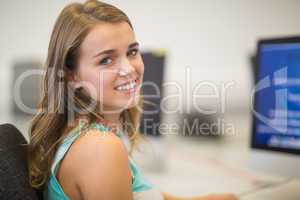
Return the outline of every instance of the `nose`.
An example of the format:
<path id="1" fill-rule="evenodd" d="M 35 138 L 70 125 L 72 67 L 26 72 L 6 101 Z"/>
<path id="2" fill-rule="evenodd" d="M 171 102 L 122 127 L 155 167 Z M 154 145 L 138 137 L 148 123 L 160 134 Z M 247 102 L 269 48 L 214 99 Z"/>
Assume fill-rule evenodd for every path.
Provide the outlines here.
<path id="1" fill-rule="evenodd" d="M 119 70 L 119 75 L 121 76 L 125 76 L 130 74 L 134 72 L 135 70 L 135 69 L 131 62 L 126 58 L 122 59 L 122 60 Z"/>

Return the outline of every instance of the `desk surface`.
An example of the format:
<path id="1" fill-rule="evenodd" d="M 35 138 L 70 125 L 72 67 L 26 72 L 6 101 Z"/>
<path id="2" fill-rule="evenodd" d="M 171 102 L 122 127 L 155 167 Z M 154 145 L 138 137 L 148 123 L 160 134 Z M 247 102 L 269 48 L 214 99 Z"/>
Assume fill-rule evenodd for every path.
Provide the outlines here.
<path id="1" fill-rule="evenodd" d="M 149 138 L 148 142 L 141 146 L 140 152 L 133 155 L 142 167 L 146 175 L 157 187 L 163 191 L 182 196 L 197 196 L 216 192 L 224 193 L 231 192 L 237 194 L 247 194 L 259 190 L 267 185 L 269 185 L 283 182 L 287 178 L 278 176 L 266 174 L 249 169 L 249 157 L 250 151 L 248 141 L 249 141 L 250 121 L 246 116 L 238 116 L 227 119 L 229 123 L 233 123 L 236 129 L 234 135 L 226 136 L 218 139 L 214 138 L 192 137 L 185 137 L 173 135 L 166 135 L 160 138 Z M 282 191 L 295 191 L 293 185 L 289 185 Z M 262 194 L 258 192 L 254 199 L 260 199 L 257 195 Z M 272 191 L 272 187 L 268 191 Z"/>

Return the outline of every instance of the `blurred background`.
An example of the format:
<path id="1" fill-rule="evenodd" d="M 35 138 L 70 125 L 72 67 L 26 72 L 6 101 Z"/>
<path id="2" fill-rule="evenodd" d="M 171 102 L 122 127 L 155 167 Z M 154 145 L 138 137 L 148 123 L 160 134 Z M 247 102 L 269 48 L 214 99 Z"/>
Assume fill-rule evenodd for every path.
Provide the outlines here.
<path id="1" fill-rule="evenodd" d="M 179 92 L 172 86 L 163 84 L 174 82 L 181 87 L 184 93 L 180 99 L 163 102 L 167 110 L 162 110 L 154 116 L 156 124 L 177 124 L 173 128 L 164 130 L 158 134 L 156 129 L 142 146 L 141 151 L 135 153 L 136 158 L 151 181 L 162 190 L 175 194 L 189 196 L 206 194 L 212 192 L 232 192 L 238 194 L 247 194 L 273 184 L 282 182 L 286 178 L 275 174 L 270 174 L 249 168 L 251 121 L 251 93 L 254 83 L 252 58 L 256 51 L 257 41 L 264 38 L 285 37 L 300 34 L 300 1 L 296 0 L 230 0 L 224 1 L 220 0 L 158 1 L 132 0 L 128 1 L 114 0 L 105 0 L 117 6 L 127 13 L 133 23 L 136 35 L 144 54 L 146 66 L 157 65 L 157 71 L 160 75 L 157 80 L 162 90 L 161 98 Z M 18 89 L 22 92 L 20 97 L 29 108 L 33 108 L 38 99 L 36 91 L 40 88 L 36 83 L 41 77 L 36 75 L 24 81 L 20 88 L 15 88 L 16 82 L 23 72 L 29 69 L 40 69 L 45 61 L 51 32 L 58 14 L 64 6 L 73 1 L 63 0 L 40 1 L 36 0 L 18 1 L 1 1 L 0 12 L 0 24 L 1 30 L 0 45 L 0 123 L 12 123 L 20 129 L 26 138 L 31 116 L 22 114 L 15 102 L 18 97 L 13 93 Z M 218 134 L 207 133 L 206 136 L 183 136 L 183 118 L 189 123 L 198 118 L 202 123 L 216 124 Z M 201 82 L 207 85 L 199 90 L 200 99 L 193 103 L 192 94 L 196 86 Z M 199 108 L 208 111 L 215 110 L 212 114 L 199 114 Z M 157 77 L 149 71 L 147 80 Z M 215 93 L 218 98 L 212 98 Z"/>

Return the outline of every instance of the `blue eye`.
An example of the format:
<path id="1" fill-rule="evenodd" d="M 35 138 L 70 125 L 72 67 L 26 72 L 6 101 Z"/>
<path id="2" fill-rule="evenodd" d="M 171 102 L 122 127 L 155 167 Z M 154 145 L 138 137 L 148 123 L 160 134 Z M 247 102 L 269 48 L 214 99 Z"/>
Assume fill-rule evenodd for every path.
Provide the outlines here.
<path id="1" fill-rule="evenodd" d="M 138 53 L 138 49 L 133 49 L 129 51 L 127 55 L 130 56 L 136 56 Z"/>
<path id="2" fill-rule="evenodd" d="M 108 57 L 105 58 L 100 61 L 101 66 L 102 65 L 107 65 L 111 63 L 112 63 L 112 59 Z"/>

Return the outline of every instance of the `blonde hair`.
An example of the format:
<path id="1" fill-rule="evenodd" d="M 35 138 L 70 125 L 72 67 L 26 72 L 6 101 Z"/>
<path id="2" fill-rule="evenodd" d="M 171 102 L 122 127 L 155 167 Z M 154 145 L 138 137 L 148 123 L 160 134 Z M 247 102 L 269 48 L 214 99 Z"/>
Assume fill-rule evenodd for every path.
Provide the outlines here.
<path id="1" fill-rule="evenodd" d="M 51 166 L 55 153 L 60 142 L 64 139 L 63 135 L 79 124 L 77 123 L 68 123 L 68 117 L 71 112 L 74 113 L 74 121 L 83 116 L 88 119 L 88 123 L 104 120 L 97 110 L 97 107 L 92 110 L 88 107 L 94 100 L 81 90 L 75 90 L 74 95 L 70 96 L 68 92 L 68 80 L 66 74 L 74 72 L 77 60 L 80 45 L 90 29 L 96 24 L 100 22 L 116 23 L 121 22 L 127 22 L 133 30 L 133 27 L 127 15 L 115 6 L 94 0 L 89 0 L 84 3 L 73 3 L 65 7 L 60 14 L 55 24 L 49 45 L 46 66 L 46 73 L 43 80 L 42 97 L 39 106 L 38 112 L 33 119 L 29 131 L 30 140 L 28 148 L 29 173 L 31 185 L 35 188 L 39 188 L 43 187 L 49 178 Z M 124 111 L 121 115 L 125 123 L 132 125 L 125 128 L 130 138 L 132 148 L 139 138 L 139 126 L 142 101 L 142 97 L 138 105 Z M 85 115 L 77 110 L 85 111 Z"/>

